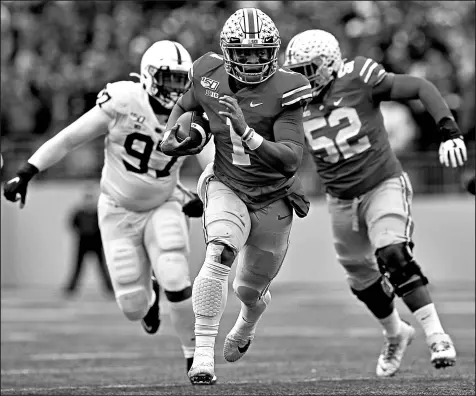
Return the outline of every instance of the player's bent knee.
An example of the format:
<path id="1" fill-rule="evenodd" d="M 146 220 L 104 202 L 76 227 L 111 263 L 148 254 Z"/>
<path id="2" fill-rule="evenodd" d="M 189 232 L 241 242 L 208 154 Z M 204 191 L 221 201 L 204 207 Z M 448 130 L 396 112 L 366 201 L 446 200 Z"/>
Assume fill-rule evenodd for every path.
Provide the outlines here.
<path id="1" fill-rule="evenodd" d="M 183 252 L 170 251 L 160 252 L 155 268 L 154 268 L 164 290 L 173 291 L 180 291 L 191 285 L 188 262 L 187 258 Z"/>
<path id="2" fill-rule="evenodd" d="M 250 287 L 242 285 L 239 285 L 233 284 L 235 294 L 243 303 L 249 306 L 255 305 L 260 296 L 260 291 Z"/>
<path id="3" fill-rule="evenodd" d="M 387 317 L 393 312 L 393 304 L 394 294 L 390 287 L 386 287 L 387 280 L 382 277 L 368 287 L 362 290 L 358 290 L 351 288 L 352 293 L 369 308 L 369 309 L 379 320 Z"/>
<path id="4" fill-rule="evenodd" d="M 177 291 L 170 291 L 164 288 L 164 292 L 168 301 L 173 303 L 177 303 L 189 299 L 192 295 L 192 286 L 190 285 L 181 290 Z"/>
<path id="5" fill-rule="evenodd" d="M 412 252 L 410 243 L 400 243 L 383 247 L 377 250 L 376 254 L 380 272 L 386 276 L 395 289 L 395 293 L 400 297 L 404 296 L 412 292 L 417 288 L 428 284 L 428 280 L 423 274 L 420 267 L 415 261 Z"/>
<path id="6" fill-rule="evenodd" d="M 128 319 L 132 321 L 136 321 L 142 319 L 147 313 L 149 308 L 148 304 L 149 304 L 146 290 L 141 287 L 125 292 L 124 292 L 116 297 L 117 302 L 121 310 Z"/>
<path id="7" fill-rule="evenodd" d="M 206 251 L 206 259 L 218 263 L 231 267 L 234 261 L 236 256 L 236 252 L 235 248 L 227 244 L 228 243 L 216 240 L 207 244 Z"/>

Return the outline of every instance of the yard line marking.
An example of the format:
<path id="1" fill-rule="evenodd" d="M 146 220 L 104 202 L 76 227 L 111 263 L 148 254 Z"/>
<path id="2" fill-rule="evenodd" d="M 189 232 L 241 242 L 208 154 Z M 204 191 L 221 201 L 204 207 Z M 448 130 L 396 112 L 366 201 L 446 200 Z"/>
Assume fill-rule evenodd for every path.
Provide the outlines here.
<path id="1" fill-rule="evenodd" d="M 89 353 L 88 352 L 84 353 L 60 353 L 38 354 L 34 354 L 30 355 L 30 360 L 34 361 L 45 360 L 50 360 L 54 361 L 61 360 L 75 360 L 98 359 L 132 359 L 137 358 L 144 357 L 144 353 L 132 352 L 93 352 Z"/>

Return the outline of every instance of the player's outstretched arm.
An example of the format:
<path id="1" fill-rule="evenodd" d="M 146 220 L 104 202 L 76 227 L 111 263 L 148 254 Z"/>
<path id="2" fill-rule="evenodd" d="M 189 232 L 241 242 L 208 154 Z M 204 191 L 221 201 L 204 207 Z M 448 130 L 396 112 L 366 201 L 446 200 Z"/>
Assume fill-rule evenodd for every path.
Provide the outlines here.
<path id="1" fill-rule="evenodd" d="M 273 127 L 275 138 L 275 142 L 270 141 L 265 139 L 256 131 L 248 126 L 244 118 L 243 112 L 234 98 L 227 96 L 219 97 L 219 103 L 223 105 L 225 110 L 218 113 L 229 118 L 234 130 L 241 138 L 251 151 L 255 151 L 257 155 L 271 167 L 287 177 L 292 177 L 300 166 L 303 155 L 304 135 L 302 119 L 303 108 L 299 107 L 284 110 L 276 120 Z"/>
<path id="2" fill-rule="evenodd" d="M 59 161 L 66 155 L 81 145 L 107 132 L 108 125 L 111 119 L 99 106 L 96 106 L 60 132 L 41 146 L 18 171 L 16 177 L 5 183 L 4 190 L 4 195 L 7 200 L 14 202 L 20 199 L 20 207 L 24 207 L 26 196 L 27 186 L 31 179 L 39 172 L 47 169 Z"/>
<path id="3" fill-rule="evenodd" d="M 419 99 L 423 104 L 435 121 L 441 134 L 442 140 L 439 151 L 439 158 L 442 165 L 455 167 L 463 166 L 467 158 L 467 153 L 461 132 L 452 115 L 450 110 L 441 94 L 431 82 L 425 79 L 404 74 L 399 75 L 389 74 L 384 78 L 382 82 L 373 88 L 373 96 L 383 100 L 402 100 Z"/>

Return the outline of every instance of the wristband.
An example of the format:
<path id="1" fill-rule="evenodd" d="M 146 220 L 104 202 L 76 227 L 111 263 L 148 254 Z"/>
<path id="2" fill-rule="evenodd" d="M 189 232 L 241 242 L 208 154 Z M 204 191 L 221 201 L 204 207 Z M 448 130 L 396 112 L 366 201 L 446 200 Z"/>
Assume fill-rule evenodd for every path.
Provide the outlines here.
<path id="1" fill-rule="evenodd" d="M 24 180 L 28 182 L 38 173 L 39 173 L 39 169 L 35 166 L 28 162 L 22 166 L 16 174 Z"/>
<path id="2" fill-rule="evenodd" d="M 442 140 L 445 141 L 458 138 L 462 135 L 454 119 L 451 118 L 446 116 L 441 119 L 437 124 L 439 130 L 442 135 Z"/>
<path id="3" fill-rule="evenodd" d="M 242 140 L 242 141 L 246 142 L 249 138 L 254 130 L 247 125 L 244 133 L 241 138 Z"/>
<path id="4" fill-rule="evenodd" d="M 260 135 L 253 129 L 248 127 L 249 129 L 250 130 L 246 130 L 242 138 L 242 141 L 247 145 L 250 150 L 256 150 L 262 143 L 264 139 L 261 135 Z M 244 140 L 243 137 L 247 136 Z"/>

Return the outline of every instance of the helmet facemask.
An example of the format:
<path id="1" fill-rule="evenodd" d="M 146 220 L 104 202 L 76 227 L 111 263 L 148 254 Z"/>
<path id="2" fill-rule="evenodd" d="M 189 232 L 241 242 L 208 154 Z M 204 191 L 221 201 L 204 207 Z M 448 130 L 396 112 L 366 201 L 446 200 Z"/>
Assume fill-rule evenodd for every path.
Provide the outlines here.
<path id="1" fill-rule="evenodd" d="M 154 66 L 150 65 L 146 68 L 146 71 L 149 75 L 151 82 L 146 88 L 147 92 L 163 106 L 168 109 L 172 109 L 175 103 L 190 87 L 190 82 L 188 78 L 188 72 L 183 70 L 172 70 L 167 66 L 162 66 L 158 68 Z"/>
<path id="2" fill-rule="evenodd" d="M 225 39 L 221 41 L 221 48 L 224 55 L 225 65 L 226 72 L 231 75 L 239 81 L 248 84 L 258 84 L 266 80 L 273 75 L 277 69 L 278 53 L 280 45 L 280 40 L 275 41 L 274 37 L 268 37 L 264 39 L 246 40 L 231 37 L 226 43 Z M 248 41 L 254 41 L 262 43 L 245 43 Z"/>
<path id="3" fill-rule="evenodd" d="M 310 82 L 312 90 L 314 96 L 317 96 L 322 89 L 334 79 L 334 61 L 331 59 L 329 63 L 324 56 L 318 56 L 308 62 L 304 62 L 296 64 L 290 64 L 286 66 L 293 71 L 304 75 Z"/>

